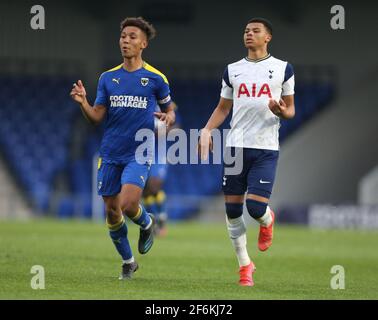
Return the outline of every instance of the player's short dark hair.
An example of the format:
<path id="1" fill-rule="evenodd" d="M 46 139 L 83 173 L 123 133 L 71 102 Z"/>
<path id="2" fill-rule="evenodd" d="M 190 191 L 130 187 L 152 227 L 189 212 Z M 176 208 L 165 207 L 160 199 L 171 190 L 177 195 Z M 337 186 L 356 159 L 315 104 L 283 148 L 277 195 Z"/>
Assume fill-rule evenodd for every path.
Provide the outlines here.
<path id="1" fill-rule="evenodd" d="M 156 36 L 156 31 L 153 25 L 141 17 L 128 17 L 123 20 L 120 25 L 120 31 L 122 32 L 123 29 L 128 26 L 132 26 L 136 27 L 140 29 L 146 34 L 148 41 L 152 39 Z"/>
<path id="2" fill-rule="evenodd" d="M 259 17 L 255 17 L 255 18 L 250 19 L 247 24 L 256 22 L 258 23 L 262 23 L 270 34 L 272 35 L 273 31 L 272 23 L 268 20 L 264 18 Z"/>

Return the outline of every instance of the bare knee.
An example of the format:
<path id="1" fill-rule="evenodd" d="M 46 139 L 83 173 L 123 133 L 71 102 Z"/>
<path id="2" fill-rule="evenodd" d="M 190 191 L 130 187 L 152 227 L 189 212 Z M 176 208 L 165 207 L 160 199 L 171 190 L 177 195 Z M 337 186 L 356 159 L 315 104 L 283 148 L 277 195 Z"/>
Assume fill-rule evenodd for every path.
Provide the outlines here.
<path id="1" fill-rule="evenodd" d="M 121 209 L 124 214 L 131 218 L 135 216 L 137 213 L 139 209 L 139 202 L 138 200 L 130 199 L 125 199 L 121 204 Z"/>
<path id="2" fill-rule="evenodd" d="M 113 224 L 119 222 L 120 218 L 122 215 L 122 213 L 116 200 L 111 198 L 104 198 L 106 216 L 108 223 Z"/>

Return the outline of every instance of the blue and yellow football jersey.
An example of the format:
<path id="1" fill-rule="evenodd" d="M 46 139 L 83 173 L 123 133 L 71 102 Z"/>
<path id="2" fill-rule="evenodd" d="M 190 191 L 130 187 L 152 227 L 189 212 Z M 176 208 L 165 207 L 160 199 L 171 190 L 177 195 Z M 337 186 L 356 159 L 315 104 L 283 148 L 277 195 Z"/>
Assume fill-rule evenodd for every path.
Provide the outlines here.
<path id="1" fill-rule="evenodd" d="M 103 160 L 108 161 L 123 163 L 135 158 L 135 153 L 139 145 L 144 142 L 135 141 L 136 132 L 141 129 L 150 129 L 153 133 L 154 127 L 154 114 L 157 103 L 163 111 L 171 102 L 169 85 L 167 78 L 159 71 L 148 64 L 144 63 L 143 67 L 133 72 L 129 72 L 124 68 L 122 64 L 103 73 L 100 77 L 97 90 L 97 96 L 95 101 L 95 105 L 102 105 L 107 108 L 107 112 L 105 120 L 104 131 L 100 149 L 100 156 Z"/>

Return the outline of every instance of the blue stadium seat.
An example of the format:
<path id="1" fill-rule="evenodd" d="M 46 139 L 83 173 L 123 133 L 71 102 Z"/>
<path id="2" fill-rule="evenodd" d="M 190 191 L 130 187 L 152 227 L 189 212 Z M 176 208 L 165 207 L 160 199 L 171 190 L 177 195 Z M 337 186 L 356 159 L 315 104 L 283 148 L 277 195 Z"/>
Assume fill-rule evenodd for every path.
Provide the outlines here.
<path id="1" fill-rule="evenodd" d="M 9 76 L 1 75 L 0 80 L 0 96 L 3 103 L 0 113 L 0 146 L 3 150 L 18 179 L 29 195 L 38 210 L 43 211 L 48 211 L 53 183 L 55 176 L 64 166 L 67 161 L 68 143 L 70 136 L 69 129 L 71 121 L 77 109 L 70 100 L 66 89 L 72 81 L 64 77 L 36 76 Z"/>
<path id="2" fill-rule="evenodd" d="M 72 218 L 74 215 L 75 208 L 74 203 L 72 197 L 68 196 L 61 198 L 57 211 L 57 216 L 60 218 L 64 219 L 68 218 Z"/>

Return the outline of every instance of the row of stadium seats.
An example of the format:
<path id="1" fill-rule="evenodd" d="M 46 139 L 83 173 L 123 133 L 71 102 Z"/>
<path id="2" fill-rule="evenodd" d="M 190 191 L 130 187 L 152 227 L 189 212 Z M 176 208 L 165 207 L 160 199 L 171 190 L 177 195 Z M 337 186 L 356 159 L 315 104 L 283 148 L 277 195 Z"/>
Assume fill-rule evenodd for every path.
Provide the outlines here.
<path id="1" fill-rule="evenodd" d="M 69 217 L 76 216 L 91 217 L 92 177 L 92 159 L 98 149 L 101 137 L 101 130 L 95 135 L 88 136 L 84 141 L 82 159 L 70 159 L 69 146 L 74 134 L 70 132 L 75 119 L 81 116 L 77 107 L 69 98 L 67 90 L 73 80 L 65 77 L 20 77 L 0 76 L 0 100 L 2 104 L 0 111 L 0 148 L 21 185 L 33 201 L 37 209 L 41 211 L 55 210 L 60 217 Z M 171 219 L 187 218 L 197 211 L 201 197 L 221 192 L 222 169 L 221 165 L 182 165 L 169 166 L 165 189 L 168 195 L 168 212 Z M 181 127 L 188 132 L 192 128 L 198 129 L 204 126 L 219 99 L 219 80 L 202 80 L 192 81 L 171 79 L 172 94 L 178 106 L 182 120 Z M 289 121 L 283 121 L 280 130 L 280 138 L 282 142 L 329 103 L 334 95 L 334 86 L 330 83 L 297 83 L 295 99 L 296 107 L 296 117 Z M 57 176 L 62 173 L 69 178 L 69 192 L 61 197 L 55 207 L 51 208 L 51 200 L 54 190 L 54 182 Z M 222 127 L 228 128 L 229 118 Z M 182 201 L 183 196 L 187 201 Z"/>
<path id="2" fill-rule="evenodd" d="M 8 162 L 19 182 L 31 199 L 38 210 L 45 211 L 49 210 L 50 199 L 52 195 L 52 188 L 56 175 L 66 167 L 68 159 L 68 148 L 70 140 L 70 128 L 76 109 L 68 99 L 67 84 L 73 82 L 65 77 L 0 76 L 0 99 L 1 103 L 0 114 L 0 146 Z"/>

